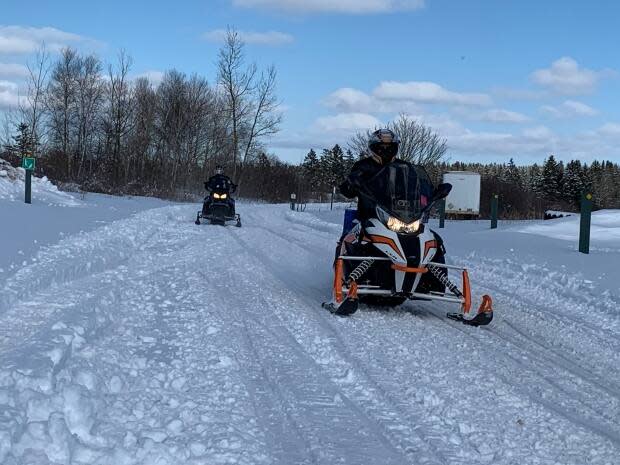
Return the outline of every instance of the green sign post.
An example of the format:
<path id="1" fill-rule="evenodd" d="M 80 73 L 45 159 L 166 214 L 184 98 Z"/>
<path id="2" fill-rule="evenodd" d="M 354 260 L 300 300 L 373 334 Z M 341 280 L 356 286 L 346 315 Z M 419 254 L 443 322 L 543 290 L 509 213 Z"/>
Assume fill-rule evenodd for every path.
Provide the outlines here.
<path id="1" fill-rule="evenodd" d="M 445 198 L 440 201 L 439 206 L 439 228 L 444 228 L 445 226 L 445 216 L 446 200 Z"/>
<path id="2" fill-rule="evenodd" d="M 22 160 L 22 166 L 26 172 L 25 177 L 25 203 L 31 204 L 31 192 L 32 174 L 35 168 L 35 158 L 29 157 L 24 157 Z"/>
<path id="3" fill-rule="evenodd" d="M 585 193 L 582 195 L 581 204 L 580 229 L 579 242 L 579 251 L 585 254 L 589 254 L 590 238 L 591 215 L 593 204 L 593 197 L 591 193 Z"/>
<path id="4" fill-rule="evenodd" d="M 495 229 L 497 228 L 498 218 L 498 194 L 493 194 L 491 201 L 491 229 Z"/>

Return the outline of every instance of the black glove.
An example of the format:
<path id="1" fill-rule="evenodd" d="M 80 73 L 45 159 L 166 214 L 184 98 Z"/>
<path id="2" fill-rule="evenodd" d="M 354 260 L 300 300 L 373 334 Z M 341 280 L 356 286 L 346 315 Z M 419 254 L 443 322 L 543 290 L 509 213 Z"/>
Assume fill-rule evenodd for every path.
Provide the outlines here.
<path id="1" fill-rule="evenodd" d="M 342 183 L 339 187 L 340 192 L 347 198 L 353 198 L 357 196 L 359 191 L 359 185 L 356 185 L 357 183 L 349 177 L 349 178 Z"/>

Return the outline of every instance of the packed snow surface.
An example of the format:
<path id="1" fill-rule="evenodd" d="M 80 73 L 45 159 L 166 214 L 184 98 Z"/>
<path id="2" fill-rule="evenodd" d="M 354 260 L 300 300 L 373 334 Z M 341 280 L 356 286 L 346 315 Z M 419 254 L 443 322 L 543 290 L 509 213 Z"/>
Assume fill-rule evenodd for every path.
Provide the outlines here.
<path id="1" fill-rule="evenodd" d="M 76 207 L 81 205 L 80 201 L 72 195 L 61 191 L 45 177 L 41 178 L 32 176 L 31 181 L 31 187 L 32 197 L 38 201 L 47 205 L 56 206 Z M 14 168 L 5 161 L 0 158 L 0 200 L 19 201 L 23 202 L 25 194 L 25 170 L 21 168 Z"/>
<path id="2" fill-rule="evenodd" d="M 447 222 L 443 233 L 450 262 L 469 266 L 475 296 L 488 293 L 494 297 L 496 317 L 488 328 L 471 328 L 444 318 L 450 306 L 413 301 L 391 311 L 364 307 L 351 318 L 336 318 L 319 306 L 329 298 L 334 244 L 340 233 L 342 210 L 293 212 L 281 205 L 239 205 L 244 228 L 193 225 L 197 205 L 174 205 L 145 211 L 62 237 L 36 250 L 33 259 L 0 276 L 0 464 L 40 464 L 161 465 L 174 464 L 533 464 L 616 465 L 620 456 L 620 277 L 616 254 L 597 252 L 583 256 L 561 240 L 516 232 L 514 222 L 491 232 L 486 222 Z M 3 247 L 16 239 L 2 232 Z"/>
<path id="3" fill-rule="evenodd" d="M 620 210 L 603 210 L 592 213 L 591 224 L 591 232 L 592 244 L 595 246 L 608 246 L 620 249 Z M 579 235 L 580 214 L 574 216 L 538 222 L 515 228 L 515 230 L 526 233 L 539 235 L 562 240 L 566 240 L 577 242 Z"/>

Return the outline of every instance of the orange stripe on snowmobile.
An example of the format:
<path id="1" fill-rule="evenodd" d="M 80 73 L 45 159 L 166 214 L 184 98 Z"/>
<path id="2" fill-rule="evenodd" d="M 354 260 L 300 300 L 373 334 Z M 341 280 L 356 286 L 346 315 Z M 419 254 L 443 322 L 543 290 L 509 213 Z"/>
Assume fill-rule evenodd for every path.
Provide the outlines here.
<path id="1" fill-rule="evenodd" d="M 466 314 L 470 312 L 471 306 L 471 292 L 469 278 L 467 270 L 463 270 L 462 274 L 463 286 L 463 292 L 462 290 L 464 301 L 462 305 L 462 311 Z"/>
<path id="2" fill-rule="evenodd" d="M 438 245 L 436 240 L 433 240 L 425 242 L 425 245 L 424 258 L 426 257 L 430 249 L 434 248 L 437 249 Z"/>
<path id="3" fill-rule="evenodd" d="M 479 308 L 478 313 L 490 313 L 493 311 L 492 306 L 492 300 L 490 296 L 488 295 L 483 295 L 482 300 L 482 302 Z"/>
<path id="4" fill-rule="evenodd" d="M 337 259 L 335 264 L 334 283 L 333 288 L 334 286 L 334 296 L 336 303 L 340 304 L 343 300 L 343 293 L 342 289 L 343 283 L 343 259 Z"/>
<path id="5" fill-rule="evenodd" d="M 348 293 L 347 294 L 347 298 L 353 299 L 357 299 L 358 297 L 358 287 L 356 282 L 355 281 L 351 281 L 349 287 Z"/>
<path id="6" fill-rule="evenodd" d="M 401 254 L 397 245 L 394 241 L 395 240 L 382 236 L 374 235 L 370 235 L 370 238 L 372 242 L 385 244 L 390 246 L 400 257 L 404 259 L 403 255 Z"/>
<path id="7" fill-rule="evenodd" d="M 391 267 L 392 269 L 403 272 L 416 273 L 424 273 L 428 272 L 428 268 L 415 268 L 397 264 L 392 264 Z"/>

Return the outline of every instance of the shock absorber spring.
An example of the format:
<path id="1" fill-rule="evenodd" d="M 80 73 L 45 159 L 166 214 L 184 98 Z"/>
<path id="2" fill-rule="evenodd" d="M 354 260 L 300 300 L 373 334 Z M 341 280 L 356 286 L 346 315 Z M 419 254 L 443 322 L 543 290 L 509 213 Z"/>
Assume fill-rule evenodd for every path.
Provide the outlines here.
<path id="1" fill-rule="evenodd" d="M 360 263 L 350 274 L 348 278 L 347 282 L 355 281 L 356 282 L 365 274 L 375 261 L 374 259 L 367 259 Z"/>
<path id="2" fill-rule="evenodd" d="M 439 267 L 431 265 L 427 265 L 428 269 L 434 277 L 438 279 L 442 285 L 446 286 L 450 291 L 458 297 L 463 297 L 462 293 L 455 284 L 450 281 L 447 276 L 447 273 L 442 273 Z"/>

